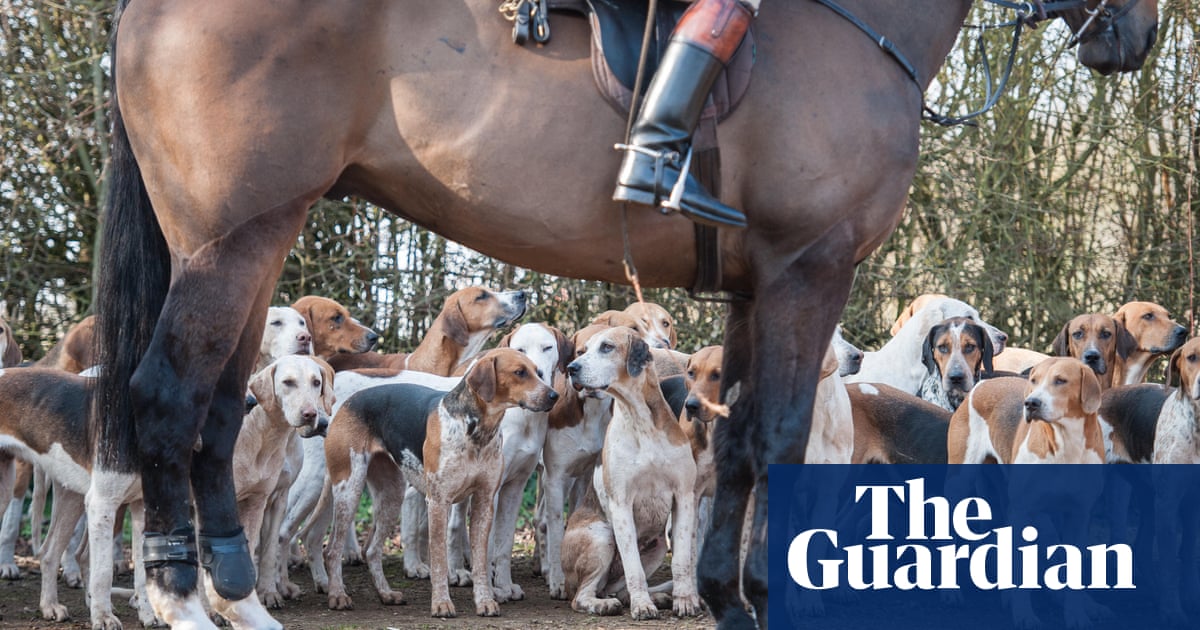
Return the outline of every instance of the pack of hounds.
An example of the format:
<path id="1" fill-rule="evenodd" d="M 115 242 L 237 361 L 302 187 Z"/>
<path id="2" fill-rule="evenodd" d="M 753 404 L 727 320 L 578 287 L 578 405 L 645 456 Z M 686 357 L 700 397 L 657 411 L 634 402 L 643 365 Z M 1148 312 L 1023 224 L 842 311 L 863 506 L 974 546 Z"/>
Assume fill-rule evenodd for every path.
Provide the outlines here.
<path id="1" fill-rule="evenodd" d="M 410 355 L 374 352 L 379 337 L 334 300 L 312 295 L 269 311 L 233 461 L 239 516 L 257 563 L 257 591 L 236 603 L 220 599 L 207 578 L 208 608 L 192 614 L 223 617 L 237 627 L 279 627 L 269 613 L 305 591 L 289 577 L 289 556 L 308 564 L 314 591 L 327 594 L 329 609 L 351 610 L 354 602 L 343 581 L 343 561 L 364 559 L 381 602 L 404 603 L 404 595 L 389 584 L 382 567 L 385 544 L 399 527 L 405 577 L 431 580 L 433 617 L 455 617 L 449 586 L 472 586 L 477 615 L 499 616 L 501 603 L 526 597 L 511 572 L 515 530 L 526 482 L 537 474 L 536 565 L 553 599 L 567 599 L 581 613 L 655 619 L 662 608 L 682 617 L 703 613 L 695 573 L 715 484 L 713 436 L 739 391 L 721 391 L 723 347 L 678 350 L 674 321 L 663 307 L 647 302 L 600 314 L 570 335 L 544 323 L 523 323 L 527 294 L 475 286 L 451 294 L 420 345 Z M 805 463 L 1200 463 L 1200 342 L 1156 304 L 1132 301 L 1111 314 L 1082 314 L 1065 323 L 1049 354 L 1007 346 L 1008 337 L 968 304 L 944 295 L 927 293 L 901 312 L 884 347 L 863 353 L 835 333 L 823 362 Z M 40 611 L 48 621 L 70 619 L 57 594 L 58 581 L 87 588 L 93 628 L 119 628 L 111 598 L 128 596 L 143 625 L 161 623 L 145 593 L 139 479 L 95 464 L 88 420 L 93 382 L 92 318 L 78 323 L 43 359 L 26 366 L 8 324 L 0 322 L 0 497 L 12 497 L 0 531 L 0 578 L 20 578 L 14 555 L 26 494 L 32 486 L 31 514 L 44 514 L 47 487 L 53 487 L 50 524 L 43 538 L 40 518 L 31 518 L 32 543 L 41 563 Z M 1188 623 L 1177 590 L 1164 589 L 1159 611 L 1169 623 Z M 1182 529 L 1184 565 L 1195 569 L 1194 522 L 1173 521 L 1157 527 Z M 362 548 L 353 523 L 364 491 L 371 495 L 371 527 Z M 134 588 L 113 588 L 113 571 L 127 565 L 123 550 L 131 549 Z M 1153 362 L 1167 357 L 1167 384 L 1145 383 Z M 1067 612 L 1073 625 L 1085 625 L 1097 611 L 1086 608 Z M 669 554 L 671 581 L 647 584 Z M 1132 476 L 1127 500 L 1154 494 Z M 1013 618 L 1023 628 L 1037 619 L 1016 603 Z M 134 540 L 123 545 L 121 525 L 128 511 Z M 819 596 L 801 602 L 807 615 L 822 611 Z M 1097 493 L 1080 492 L 1081 510 L 1089 510 Z M 1194 506 L 1196 496 L 1156 498 Z M 496 332 L 508 330 L 495 348 L 485 349 Z"/>

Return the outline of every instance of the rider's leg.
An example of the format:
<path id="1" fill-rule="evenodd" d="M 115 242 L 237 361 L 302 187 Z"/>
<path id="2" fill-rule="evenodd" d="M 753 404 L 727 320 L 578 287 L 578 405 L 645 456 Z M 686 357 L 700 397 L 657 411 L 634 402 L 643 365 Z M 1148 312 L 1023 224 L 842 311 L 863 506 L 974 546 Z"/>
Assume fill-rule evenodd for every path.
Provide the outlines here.
<path id="1" fill-rule="evenodd" d="M 691 136 L 715 79 L 739 46 L 760 0 L 697 0 L 686 12 L 676 27 L 659 67 L 651 81 L 632 131 L 614 194 L 614 200 L 654 206 L 671 197 L 689 152 Z M 745 225 L 744 214 L 714 198 L 689 175 L 685 174 L 678 205 L 682 213 L 697 222 L 715 225 L 741 227 Z"/>

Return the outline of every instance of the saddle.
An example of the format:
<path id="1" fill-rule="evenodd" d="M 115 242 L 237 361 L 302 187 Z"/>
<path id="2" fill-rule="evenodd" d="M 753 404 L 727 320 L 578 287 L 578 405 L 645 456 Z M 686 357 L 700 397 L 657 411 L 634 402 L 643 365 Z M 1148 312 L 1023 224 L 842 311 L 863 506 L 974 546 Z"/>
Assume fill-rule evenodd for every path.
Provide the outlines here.
<path id="1" fill-rule="evenodd" d="M 522 28 L 528 30 L 531 23 L 536 22 L 535 41 L 542 45 L 549 41 L 550 33 L 547 11 L 571 12 L 586 17 L 591 25 L 591 62 L 595 83 L 602 97 L 621 115 L 629 115 L 649 6 L 646 0 L 518 0 L 525 11 L 518 13 L 514 26 L 514 41 L 523 45 L 528 38 L 517 36 Z M 741 45 L 714 83 L 692 139 L 693 153 L 692 175 L 713 194 L 720 196 L 720 159 L 716 125 L 735 111 L 748 89 L 756 54 L 755 28 L 752 23 Z M 693 297 L 718 290 L 721 275 L 718 237 L 715 228 L 696 224 L 697 275 L 692 291 Z M 679 0 L 659 0 L 641 90 L 643 94 L 665 51 L 674 27 L 690 4 Z M 535 14 L 531 19 L 528 12 L 535 4 Z"/>

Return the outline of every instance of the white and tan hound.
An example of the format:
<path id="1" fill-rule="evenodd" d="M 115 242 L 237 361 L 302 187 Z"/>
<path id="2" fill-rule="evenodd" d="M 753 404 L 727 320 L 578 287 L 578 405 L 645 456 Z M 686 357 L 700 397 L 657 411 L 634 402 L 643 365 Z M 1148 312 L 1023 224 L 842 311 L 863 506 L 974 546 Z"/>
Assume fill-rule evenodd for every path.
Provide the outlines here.
<path id="1" fill-rule="evenodd" d="M 567 367 L 575 388 L 606 391 L 614 400 L 614 413 L 606 434 L 600 465 L 593 474 L 592 493 L 599 511 L 582 507 L 571 516 L 563 542 L 563 558 L 568 594 L 572 596 L 572 607 L 582 612 L 607 615 L 620 614 L 620 600 L 603 596 L 623 586 L 628 591 L 632 618 L 655 619 L 659 614 L 646 580 L 666 555 L 665 527 L 669 516 L 673 524 L 672 605 L 676 616 L 694 615 L 700 611 L 695 572 L 694 540 L 697 516 L 694 498 L 696 467 L 688 441 L 661 392 L 648 345 L 636 332 L 619 327 L 598 333 L 587 342 L 586 351 Z"/>
<path id="2" fill-rule="evenodd" d="M 353 395 L 336 414 L 325 443 L 335 524 L 325 549 L 326 568 L 329 574 L 329 608 L 346 610 L 353 606 L 342 579 L 342 539 L 349 533 L 364 484 L 372 489 L 375 528 L 365 556 L 379 597 L 386 604 L 404 603 L 403 594 L 390 588 L 382 571 L 382 546 L 398 516 L 407 483 L 415 484 L 428 498 L 430 541 L 444 541 L 450 505 L 471 498 L 471 530 L 472 572 L 476 613 L 486 617 L 500 614 L 490 583 L 487 543 L 493 516 L 493 499 L 501 477 L 503 462 L 497 437 L 505 410 L 517 406 L 537 411 L 548 411 L 558 398 L 553 389 L 538 380 L 534 363 L 515 350 L 500 348 L 481 355 L 458 385 L 448 393 L 413 385 L 402 384 L 373 387 Z M 444 545 L 434 544 L 430 547 L 433 617 L 453 617 L 456 613 L 449 596 L 448 558 Z"/>
<path id="3" fill-rule="evenodd" d="M 626 307 L 625 312 L 636 320 L 637 326 L 643 337 L 652 348 L 665 349 L 676 349 L 678 339 L 674 319 L 667 310 L 658 304 L 650 302 L 634 302 Z"/>
<path id="4" fill-rule="evenodd" d="M 527 482 L 539 462 L 549 427 L 549 412 L 518 408 L 507 409 L 500 430 L 504 473 L 496 497 L 496 506 L 489 547 L 489 557 L 492 568 L 493 589 L 498 602 L 524 599 L 524 591 L 512 581 L 511 566 L 516 524 Z M 549 387 L 566 382 L 566 365 L 574 358 L 574 346 L 559 329 L 544 324 L 534 323 L 521 325 L 501 340 L 499 347 L 511 348 L 531 359 L 537 369 L 537 377 Z M 555 406 L 560 406 L 566 401 L 559 401 Z"/>
<path id="5" fill-rule="evenodd" d="M 572 513 L 579 505 L 585 491 L 591 484 L 592 474 L 598 460 L 612 413 L 612 398 L 602 391 L 593 390 L 578 392 L 566 379 L 555 385 L 562 398 L 549 413 L 549 425 L 542 453 L 543 471 L 539 481 L 540 493 L 537 507 L 539 567 L 546 578 L 551 599 L 567 599 L 561 552 L 565 527 L 564 502 Z M 569 339 L 575 357 L 586 352 L 586 344 L 594 336 L 612 327 L 605 324 L 592 324 L 578 331 Z"/>
<path id="6" fill-rule="evenodd" d="M 2 318 L 0 318 L 0 369 L 5 368 L 18 366 L 23 360 L 22 353 L 19 345 L 13 333 L 11 326 Z"/>

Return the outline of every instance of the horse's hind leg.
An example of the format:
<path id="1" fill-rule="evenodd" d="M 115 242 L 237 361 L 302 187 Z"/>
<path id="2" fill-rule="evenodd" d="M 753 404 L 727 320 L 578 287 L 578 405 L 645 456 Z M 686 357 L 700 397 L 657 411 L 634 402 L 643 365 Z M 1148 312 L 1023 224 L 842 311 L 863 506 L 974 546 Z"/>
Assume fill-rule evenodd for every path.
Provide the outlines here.
<path id="1" fill-rule="evenodd" d="M 752 304 L 748 302 L 734 302 L 726 323 L 723 375 L 723 401 L 731 406 L 731 417 L 717 424 L 714 439 L 716 470 L 716 484 L 710 528 L 703 542 L 697 568 L 699 591 L 722 628 L 755 628 L 755 622 L 743 606 L 738 576 L 740 571 L 739 550 L 744 518 L 753 480 L 751 444 L 752 420 L 755 416 L 755 406 L 750 373 L 753 353 L 750 341 Z"/>
<path id="2" fill-rule="evenodd" d="M 197 249 L 187 262 L 176 262 L 173 282 L 162 309 L 153 338 L 130 383 L 137 413 L 138 446 L 146 514 L 146 553 L 149 595 L 157 612 L 168 622 L 198 623 L 193 603 L 197 585 L 197 562 L 190 496 L 194 494 L 205 565 L 213 576 L 217 593 L 227 600 L 238 600 L 252 594 L 255 582 L 252 562 L 239 527 L 230 460 L 244 410 L 244 392 L 263 329 L 258 317 L 264 313 L 283 260 L 301 227 L 309 204 L 306 199 L 261 213 Z M 200 451 L 192 454 L 203 431 Z"/>

